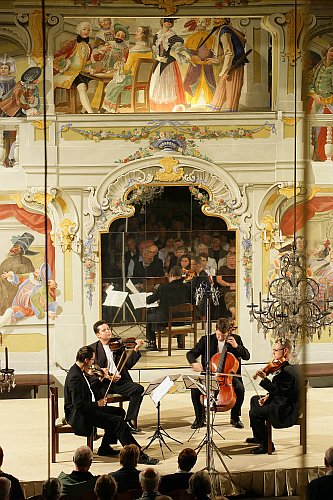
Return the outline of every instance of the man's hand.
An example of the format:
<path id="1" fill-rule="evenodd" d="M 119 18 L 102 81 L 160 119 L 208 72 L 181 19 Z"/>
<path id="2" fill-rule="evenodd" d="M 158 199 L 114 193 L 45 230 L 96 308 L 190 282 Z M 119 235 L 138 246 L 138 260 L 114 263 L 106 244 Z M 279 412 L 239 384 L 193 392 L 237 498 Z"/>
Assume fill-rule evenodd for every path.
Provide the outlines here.
<path id="1" fill-rule="evenodd" d="M 116 383 L 117 382 L 121 379 L 121 375 L 119 374 L 115 374 L 114 376 L 111 375 L 112 378 L 113 376 L 113 383 L 114 382 Z"/>
<path id="2" fill-rule="evenodd" d="M 136 353 L 139 349 L 144 343 L 145 342 L 141 339 L 136 339 L 135 341 L 136 347 L 135 345 L 134 350 Z"/>
<path id="3" fill-rule="evenodd" d="M 194 363 L 192 363 L 191 366 L 193 370 L 193 371 L 198 372 L 202 372 L 203 370 L 202 364 L 198 362 Z"/>
<path id="4" fill-rule="evenodd" d="M 264 406 L 264 405 L 267 401 L 269 399 L 269 395 L 267 395 L 265 396 L 260 398 L 258 402 L 259 404 L 259 406 Z"/>
<path id="5" fill-rule="evenodd" d="M 105 398 L 107 397 L 103 398 L 97 401 L 98 407 L 102 407 L 106 406 L 107 402 L 107 398 Z"/>
<path id="6" fill-rule="evenodd" d="M 254 378 L 257 378 L 258 376 L 263 379 L 267 378 L 266 377 L 266 373 L 262 370 L 258 370 L 255 374 Z"/>
<path id="7" fill-rule="evenodd" d="M 236 349 L 238 346 L 238 345 L 234 337 L 232 336 L 230 336 L 227 341 L 227 343 L 229 343 L 232 347 Z"/>

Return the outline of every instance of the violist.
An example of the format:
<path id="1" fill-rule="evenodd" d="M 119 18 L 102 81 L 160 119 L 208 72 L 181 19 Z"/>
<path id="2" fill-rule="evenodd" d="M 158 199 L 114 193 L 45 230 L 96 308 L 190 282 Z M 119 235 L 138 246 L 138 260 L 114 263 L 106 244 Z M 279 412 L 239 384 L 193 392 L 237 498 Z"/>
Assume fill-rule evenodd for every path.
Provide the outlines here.
<path id="1" fill-rule="evenodd" d="M 226 353 L 232 353 L 239 362 L 239 365 L 236 371 L 236 375 L 241 375 L 241 359 L 249 360 L 250 356 L 249 352 L 243 344 L 240 336 L 231 332 L 231 320 L 227 318 L 219 318 L 216 323 L 216 332 L 210 335 L 209 340 L 209 351 L 211 359 L 216 353 L 221 353 L 222 358 L 217 366 L 224 371 L 225 365 L 223 358 L 226 358 Z M 242 429 L 244 426 L 240 418 L 241 414 L 241 409 L 244 399 L 245 389 L 241 377 L 235 377 L 231 375 L 233 388 L 236 396 L 234 404 L 231 409 L 231 414 L 230 423 L 236 428 Z M 202 336 L 198 343 L 187 353 L 187 358 L 194 372 L 205 373 L 206 369 L 206 336 Z M 192 429 L 196 429 L 205 425 L 205 411 L 200 399 L 201 393 L 199 389 L 195 388 L 191 390 L 191 396 L 196 418 L 191 426 Z M 201 362 L 197 360 L 201 355 Z"/>

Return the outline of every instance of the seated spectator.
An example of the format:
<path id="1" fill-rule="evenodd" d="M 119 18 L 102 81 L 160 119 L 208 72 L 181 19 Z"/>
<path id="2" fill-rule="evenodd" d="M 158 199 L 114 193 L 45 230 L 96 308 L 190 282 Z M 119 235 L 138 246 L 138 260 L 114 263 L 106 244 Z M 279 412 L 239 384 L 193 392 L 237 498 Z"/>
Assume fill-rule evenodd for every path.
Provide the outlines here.
<path id="1" fill-rule="evenodd" d="M 179 263 L 176 265 L 178 265 L 184 270 L 190 270 L 191 268 L 191 258 L 189 254 L 183 254 L 179 260 Z"/>
<path id="2" fill-rule="evenodd" d="M 3 463 L 4 453 L 2 448 L 0 445 L 0 478 L 6 478 L 10 480 L 11 484 L 10 500 L 20 500 L 25 498 L 21 487 L 18 479 L 11 475 L 7 473 L 4 473 L 1 469 Z"/>
<path id="3" fill-rule="evenodd" d="M 160 478 L 160 474 L 153 468 L 148 468 L 140 472 L 139 477 L 140 484 L 143 492 L 142 496 L 137 500 L 155 499 L 160 496 L 158 489 Z"/>
<path id="4" fill-rule="evenodd" d="M 209 500 L 211 491 L 211 482 L 209 474 L 205 471 L 202 470 L 195 473 L 190 477 L 189 482 L 189 493 L 193 495 L 197 500 Z"/>
<path id="5" fill-rule="evenodd" d="M 216 263 L 214 259 L 208 256 L 208 248 L 207 246 L 203 244 L 199 244 L 197 248 L 197 253 L 199 257 L 203 255 L 201 254 L 205 254 L 207 258 L 206 260 L 207 260 L 205 269 L 209 274 L 211 273 L 212 275 L 215 274 L 216 270 Z M 212 271 L 214 268 L 215 272 Z"/>
<path id="6" fill-rule="evenodd" d="M 11 481 L 6 477 L 0 477 L 0 500 L 8 500 L 12 497 L 10 495 L 11 489 Z"/>
<path id="7" fill-rule="evenodd" d="M 115 500 L 117 493 L 117 484 L 114 478 L 109 474 L 106 474 L 99 476 L 96 482 L 94 490 L 97 500 Z"/>
<path id="8" fill-rule="evenodd" d="M 333 495 L 333 446 L 332 446 L 326 450 L 324 460 L 325 465 L 326 469 L 326 474 L 320 477 L 313 480 L 308 484 L 307 491 L 307 500 L 328 500 L 332 499 Z"/>
<path id="9" fill-rule="evenodd" d="M 91 466 L 93 458 L 93 454 L 90 448 L 86 446 L 80 446 L 75 452 L 73 458 L 75 468 L 69 475 L 64 472 L 61 472 L 58 477 L 62 485 L 62 495 L 80 496 L 84 493 L 86 495 L 93 495 L 95 483 L 96 483 L 97 476 L 93 476 L 89 470 Z"/>
<path id="10" fill-rule="evenodd" d="M 162 476 L 160 483 L 159 490 L 162 494 L 168 493 L 174 490 L 179 489 L 187 489 L 189 485 L 189 480 L 193 473 L 189 471 L 191 471 L 195 464 L 197 460 L 197 455 L 194 449 L 190 448 L 184 448 L 178 456 L 178 468 L 175 473 Z"/>
<path id="11" fill-rule="evenodd" d="M 134 489 L 141 489 L 140 485 L 139 478 L 140 471 L 136 469 L 140 453 L 139 448 L 135 444 L 131 444 L 123 447 L 120 451 L 119 461 L 122 466 L 121 468 L 111 474 L 117 482 L 118 487 L 117 489 L 118 493 L 129 490 Z"/>
<path id="12" fill-rule="evenodd" d="M 168 272 L 169 272 L 171 268 L 177 265 L 179 265 L 180 260 L 184 254 L 185 255 L 187 253 L 187 249 L 183 246 L 180 246 L 176 247 L 176 245 L 173 252 L 169 257 L 169 258 L 165 264 L 167 268 Z M 177 239 L 175 242 L 176 243 Z"/>
<path id="13" fill-rule="evenodd" d="M 62 494 L 62 486 L 60 481 L 58 478 L 54 478 L 52 477 L 45 481 L 42 486 L 42 499 L 45 500 L 59 500 Z"/>

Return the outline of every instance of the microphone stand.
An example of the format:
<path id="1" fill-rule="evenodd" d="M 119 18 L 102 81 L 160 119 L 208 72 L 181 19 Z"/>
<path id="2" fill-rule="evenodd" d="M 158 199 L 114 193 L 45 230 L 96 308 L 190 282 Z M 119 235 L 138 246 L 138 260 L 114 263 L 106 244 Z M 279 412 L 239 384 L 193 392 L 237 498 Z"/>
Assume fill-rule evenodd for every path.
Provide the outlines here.
<path id="1" fill-rule="evenodd" d="M 222 453 L 231 459 L 231 457 L 218 448 L 213 439 L 212 425 L 211 424 L 212 416 L 210 412 L 214 410 L 215 398 L 212 402 L 211 397 L 212 390 L 211 385 L 212 376 L 211 378 L 210 359 L 211 359 L 210 350 L 210 339 L 212 331 L 211 308 L 212 302 L 215 306 L 219 304 L 218 296 L 219 294 L 212 281 L 210 284 L 202 282 L 195 293 L 196 303 L 197 306 L 204 300 L 206 319 L 206 344 L 205 371 L 206 387 L 205 387 L 207 406 L 206 427 L 206 435 L 205 437 L 199 446 L 198 453 L 200 452 L 204 445 L 206 445 L 206 465 L 204 469 L 210 474 L 212 483 L 213 486 L 213 476 L 220 475 L 222 474 L 214 467 L 214 452 L 216 453 L 229 477 L 231 483 L 235 486 L 237 491 L 239 491 L 239 487 L 235 484 L 230 472 L 223 458 Z"/>

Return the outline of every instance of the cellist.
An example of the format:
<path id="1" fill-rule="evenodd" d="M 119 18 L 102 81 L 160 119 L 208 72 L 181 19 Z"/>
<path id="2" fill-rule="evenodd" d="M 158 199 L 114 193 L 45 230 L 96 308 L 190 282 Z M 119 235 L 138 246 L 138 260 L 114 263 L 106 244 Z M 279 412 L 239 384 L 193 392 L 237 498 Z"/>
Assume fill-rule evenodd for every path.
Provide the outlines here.
<path id="1" fill-rule="evenodd" d="M 241 373 L 241 359 L 249 360 L 250 356 L 249 352 L 243 344 L 240 336 L 230 332 L 231 326 L 231 320 L 227 318 L 219 318 L 216 323 L 216 332 L 210 335 L 209 341 L 210 359 L 217 353 L 221 353 L 228 352 L 234 355 L 239 362 L 237 373 L 239 376 Z M 232 382 L 236 397 L 236 401 L 231 410 L 231 414 L 230 423 L 236 428 L 242 429 L 244 426 L 240 418 L 241 414 L 241 409 L 244 399 L 245 389 L 241 377 L 232 377 Z M 192 369 L 196 372 L 206 372 L 206 338 L 204 335 L 195 346 L 187 354 L 187 359 L 191 365 Z M 205 415 L 204 408 L 200 400 L 200 393 L 199 389 L 195 388 L 191 390 L 191 396 L 196 418 L 190 428 L 196 429 L 205 425 Z M 201 355 L 201 362 L 197 361 Z"/>

